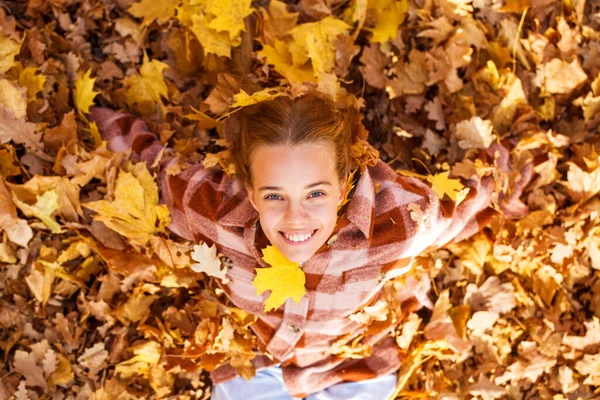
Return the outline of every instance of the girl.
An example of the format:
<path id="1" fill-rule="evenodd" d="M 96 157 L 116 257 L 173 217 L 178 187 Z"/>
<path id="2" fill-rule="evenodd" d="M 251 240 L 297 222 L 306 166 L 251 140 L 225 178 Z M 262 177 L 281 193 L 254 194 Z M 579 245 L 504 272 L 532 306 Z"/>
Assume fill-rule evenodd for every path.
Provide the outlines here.
<path id="1" fill-rule="evenodd" d="M 374 302 L 385 281 L 408 273 L 414 258 L 423 252 L 463 239 L 477 232 L 490 221 L 495 211 L 488 207 L 493 184 L 493 178 L 464 182 L 471 190 L 456 208 L 452 202 L 441 202 L 427 184 L 418 179 L 401 176 L 380 159 L 355 175 L 354 186 L 343 203 L 350 186 L 346 180 L 355 165 L 350 152 L 353 138 L 348 115 L 338 111 L 330 101 L 309 94 L 294 100 L 284 96 L 244 109 L 239 117 L 240 131 L 232 135 L 230 148 L 236 169 L 236 178 L 196 165 L 172 177 L 164 171 L 175 159 L 162 156 L 161 188 L 163 199 L 172 212 L 171 231 L 188 240 L 217 244 L 219 252 L 231 259 L 233 266 L 227 271 L 228 283 L 218 282 L 234 305 L 259 316 L 252 328 L 265 348 L 277 361 L 259 355 L 252 361 L 258 373 L 249 382 L 238 376 L 234 368 L 226 363 L 212 372 L 213 399 L 378 399 L 387 399 L 395 391 L 397 371 L 402 361 L 395 340 L 389 334 L 400 321 L 391 322 L 377 333 L 365 334 L 367 326 L 349 315 Z M 279 309 L 265 313 L 263 304 L 269 293 L 258 294 L 252 283 L 257 269 L 271 267 L 262 260 L 262 248 L 273 245 L 290 260 L 299 263 L 306 276 L 306 293 L 298 303 L 289 298 Z M 140 118 L 106 109 L 94 109 L 91 114 L 112 151 L 133 150 L 133 156 L 151 164 L 164 148 Z M 409 280 L 398 298 L 406 313 L 431 304 L 427 297 L 428 281 Z M 332 351 L 332 344 L 349 342 L 363 334 L 360 344 L 372 349 L 359 357 L 348 358 Z M 416 223 L 410 215 L 418 207 L 424 217 Z"/>

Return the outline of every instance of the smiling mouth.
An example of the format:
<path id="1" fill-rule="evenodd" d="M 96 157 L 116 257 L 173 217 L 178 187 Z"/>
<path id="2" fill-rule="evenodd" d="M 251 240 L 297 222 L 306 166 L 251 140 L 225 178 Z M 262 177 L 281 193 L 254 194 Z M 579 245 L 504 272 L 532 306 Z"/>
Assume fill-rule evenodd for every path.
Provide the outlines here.
<path id="1" fill-rule="evenodd" d="M 279 230 L 280 235 L 281 235 L 285 242 L 291 245 L 299 245 L 307 243 L 313 238 L 318 229 L 315 229 L 310 235 L 307 239 L 303 240 L 294 241 L 285 236 L 283 232 Z"/>

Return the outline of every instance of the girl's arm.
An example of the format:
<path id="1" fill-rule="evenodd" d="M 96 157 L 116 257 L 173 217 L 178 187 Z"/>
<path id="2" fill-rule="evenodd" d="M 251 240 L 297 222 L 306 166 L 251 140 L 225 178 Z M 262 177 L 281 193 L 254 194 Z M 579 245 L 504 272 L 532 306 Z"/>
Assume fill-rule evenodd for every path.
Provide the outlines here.
<path id="1" fill-rule="evenodd" d="M 168 174 L 167 166 L 178 161 L 175 152 L 161 143 L 156 134 L 150 131 L 143 119 L 134 115 L 115 111 L 108 108 L 95 108 L 90 111 L 90 118 L 97 124 L 103 139 L 107 141 L 107 148 L 114 152 L 121 152 L 131 150 L 131 160 L 145 162 L 149 169 L 161 152 L 159 168 L 159 176 L 161 199 L 161 203 L 166 204 L 171 212 L 171 223 L 168 228 L 177 235 L 191 241 L 203 240 L 212 242 L 216 241 L 216 231 L 214 219 L 223 198 L 223 192 L 227 192 L 227 188 L 222 181 L 222 176 L 219 172 L 205 169 L 200 163 L 173 175 Z"/>
<path id="2" fill-rule="evenodd" d="M 495 184 L 494 177 L 486 176 L 480 179 L 460 179 L 461 183 L 470 189 L 465 199 L 458 205 L 448 199 L 441 201 L 433 191 L 429 184 L 417 178 L 403 176 L 398 174 L 390 168 L 390 179 L 394 173 L 394 181 L 393 186 L 397 192 L 394 196 L 387 193 L 384 202 L 395 202 L 402 205 L 389 213 L 394 221 L 404 221 L 391 229 L 396 231 L 397 240 L 404 242 L 401 258 L 412 257 L 465 239 L 478 232 L 491 222 L 499 212 L 490 206 Z M 506 159 L 509 152 L 501 145 L 495 145 L 481 156 L 493 158 L 494 151 L 500 151 L 501 158 L 504 162 L 499 164 L 499 168 L 507 172 L 509 168 Z M 505 205 L 500 203 L 502 214 L 506 214 Z"/>

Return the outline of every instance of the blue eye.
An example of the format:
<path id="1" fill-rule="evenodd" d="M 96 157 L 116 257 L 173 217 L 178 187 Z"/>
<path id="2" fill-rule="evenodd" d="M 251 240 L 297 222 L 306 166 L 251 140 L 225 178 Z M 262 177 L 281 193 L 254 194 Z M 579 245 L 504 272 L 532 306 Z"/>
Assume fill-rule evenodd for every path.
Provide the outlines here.
<path id="1" fill-rule="evenodd" d="M 278 200 L 282 198 L 279 195 L 275 194 L 272 194 L 265 196 L 265 200 Z M 321 191 L 317 191 L 315 192 L 311 192 L 313 193 L 309 194 L 309 198 L 313 198 L 322 197 L 320 196 L 312 196 L 317 194 L 321 195 L 325 195 L 325 193 Z M 275 196 L 277 198 L 275 198 L 271 196 Z"/>
<path id="2" fill-rule="evenodd" d="M 309 195 L 309 197 L 315 198 L 318 197 L 322 197 L 320 196 L 314 196 L 314 197 L 310 195 L 317 194 L 325 195 L 325 193 L 321 191 L 316 191 L 318 192 L 314 192 Z"/>

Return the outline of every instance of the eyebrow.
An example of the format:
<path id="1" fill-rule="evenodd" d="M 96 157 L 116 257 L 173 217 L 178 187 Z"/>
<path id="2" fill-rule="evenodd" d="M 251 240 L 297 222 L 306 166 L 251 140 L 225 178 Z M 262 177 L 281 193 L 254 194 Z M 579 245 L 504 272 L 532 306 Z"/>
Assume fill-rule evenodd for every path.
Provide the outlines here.
<path id="1" fill-rule="evenodd" d="M 313 183 L 306 186 L 305 189 L 307 189 L 321 185 L 327 185 L 331 186 L 331 183 L 328 181 L 318 181 L 320 182 Z M 283 191 L 283 187 L 267 186 L 263 186 L 258 190 L 261 191 L 268 190 Z"/>

